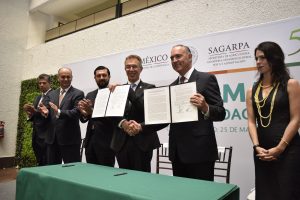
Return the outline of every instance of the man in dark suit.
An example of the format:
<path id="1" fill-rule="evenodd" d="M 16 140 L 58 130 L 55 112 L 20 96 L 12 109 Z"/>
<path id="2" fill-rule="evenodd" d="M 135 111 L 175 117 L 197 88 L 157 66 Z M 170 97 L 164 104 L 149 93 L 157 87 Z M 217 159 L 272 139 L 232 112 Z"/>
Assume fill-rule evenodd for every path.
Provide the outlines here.
<path id="1" fill-rule="evenodd" d="M 115 129 L 111 145 L 112 148 L 116 153 L 117 160 L 120 168 L 123 168 L 148 172 L 152 171 L 151 170 L 151 162 L 153 151 L 153 149 L 159 147 L 160 143 L 156 131 L 133 131 L 130 126 L 133 120 L 137 123 L 144 123 L 144 89 L 153 88 L 156 86 L 143 82 L 140 78 L 140 74 L 142 71 L 142 61 L 140 57 L 136 55 L 129 55 L 125 60 L 125 70 L 128 78 L 128 82 L 131 86 L 129 92 L 126 106 L 124 115 L 123 119 L 117 120 L 117 127 Z"/>
<path id="2" fill-rule="evenodd" d="M 187 46 L 181 45 L 175 45 L 171 51 L 171 61 L 173 69 L 180 75 L 171 85 L 176 85 L 181 83 L 179 82 L 196 82 L 197 93 L 192 95 L 191 94 L 190 102 L 198 108 L 198 121 L 178 123 L 171 124 L 169 132 L 169 157 L 172 163 L 173 171 L 173 175 L 176 176 L 191 178 L 207 180 L 213 181 L 214 175 L 214 164 L 218 156 L 216 139 L 213 125 L 213 121 L 222 121 L 225 117 L 225 111 L 220 93 L 219 85 L 215 76 L 211 74 L 200 72 L 192 67 L 192 55 L 190 50 Z"/>
<path id="3" fill-rule="evenodd" d="M 88 122 L 84 145 L 85 149 L 86 161 L 89 163 L 104 165 L 113 167 L 115 163 L 115 153 L 110 147 L 110 145 L 114 128 L 112 119 L 108 118 L 91 118 L 93 110 L 94 104 L 99 89 L 107 88 L 109 83 L 110 77 L 110 72 L 108 68 L 103 66 L 98 66 L 94 71 L 94 78 L 98 87 L 99 88 L 87 94 L 86 98 L 80 101 L 78 105 L 82 116 L 80 119 L 82 123 Z"/>
<path id="4" fill-rule="evenodd" d="M 45 94 L 46 96 L 49 91 L 51 91 L 50 84 L 51 86 L 50 76 L 46 74 L 41 74 L 38 78 L 38 86 L 40 90 L 41 94 L 36 97 L 33 104 L 25 104 L 23 108 L 24 108 L 25 113 L 26 111 L 28 117 L 28 121 L 31 121 L 33 130 L 32 135 L 32 146 L 38 165 L 41 166 L 46 165 L 46 146 L 45 139 L 48 127 L 47 120 L 42 115 L 39 110 L 39 104 L 43 101 Z"/>
<path id="5" fill-rule="evenodd" d="M 48 164 L 59 164 L 63 161 L 64 163 L 77 162 L 81 161 L 80 153 L 81 137 L 81 133 L 79 123 L 80 112 L 77 106 L 78 102 L 83 99 L 84 95 L 82 91 L 75 88 L 71 86 L 72 78 L 72 73 L 71 69 L 63 67 L 59 69 L 58 74 L 58 80 L 60 84 L 60 88 L 53 91 L 49 92 L 45 99 L 45 106 L 42 107 L 43 115 L 47 116 L 50 120 L 50 125 L 46 139 L 47 147 Z"/>

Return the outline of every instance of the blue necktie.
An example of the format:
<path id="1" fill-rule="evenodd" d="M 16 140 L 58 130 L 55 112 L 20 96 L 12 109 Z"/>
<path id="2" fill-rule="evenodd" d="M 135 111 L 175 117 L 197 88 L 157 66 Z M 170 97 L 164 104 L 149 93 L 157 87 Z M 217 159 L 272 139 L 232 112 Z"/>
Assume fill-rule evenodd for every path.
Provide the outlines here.
<path id="1" fill-rule="evenodd" d="M 133 89 L 135 91 L 137 85 L 134 83 L 133 82 L 130 86 L 132 90 Z"/>

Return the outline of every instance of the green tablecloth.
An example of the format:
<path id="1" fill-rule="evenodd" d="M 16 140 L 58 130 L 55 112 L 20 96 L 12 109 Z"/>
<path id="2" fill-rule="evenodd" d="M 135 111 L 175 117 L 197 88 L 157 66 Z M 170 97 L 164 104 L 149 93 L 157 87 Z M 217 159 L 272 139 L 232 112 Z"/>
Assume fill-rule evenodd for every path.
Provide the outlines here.
<path id="1" fill-rule="evenodd" d="M 191 200 L 195 199 L 200 200 L 214 200 L 218 199 L 235 200 L 239 200 L 239 188 L 235 185 L 211 182 L 170 176 L 160 175 L 129 170 L 108 167 L 83 163 L 74 163 L 66 165 L 55 165 L 42 167 L 24 168 L 19 171 L 17 178 L 16 200 L 92 200 L 96 199 L 111 200 L 121 200 L 126 199 L 135 200 Z M 126 172 L 126 174 L 117 176 L 115 175 Z"/>

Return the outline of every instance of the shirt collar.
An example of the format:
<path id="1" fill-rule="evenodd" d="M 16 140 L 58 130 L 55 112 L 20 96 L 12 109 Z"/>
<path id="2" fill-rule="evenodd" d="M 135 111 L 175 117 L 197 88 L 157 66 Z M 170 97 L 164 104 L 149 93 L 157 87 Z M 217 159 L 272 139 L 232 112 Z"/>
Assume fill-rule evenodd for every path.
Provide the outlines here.
<path id="1" fill-rule="evenodd" d="M 136 84 L 136 86 L 139 85 L 139 84 L 141 80 L 140 78 L 138 81 L 137 79 L 137 81 L 132 83 L 128 81 L 128 83 L 129 85 L 134 84 Z"/>
<path id="2" fill-rule="evenodd" d="M 41 94 L 46 95 L 48 94 L 48 93 L 51 89 L 51 88 L 44 93 Z"/>
<path id="3" fill-rule="evenodd" d="M 184 74 L 184 78 L 185 77 L 187 81 L 189 80 L 192 73 L 194 69 L 194 67 L 192 67 L 189 69 L 190 70 L 185 73 L 187 74 Z M 179 79 L 183 76 L 180 75 L 178 80 L 181 80 Z"/>
<path id="4" fill-rule="evenodd" d="M 65 90 L 65 92 L 66 94 L 69 89 L 70 89 L 71 85 L 67 88 L 63 90 Z M 61 91 L 64 89 L 60 88 L 60 94 L 61 92 Z"/>

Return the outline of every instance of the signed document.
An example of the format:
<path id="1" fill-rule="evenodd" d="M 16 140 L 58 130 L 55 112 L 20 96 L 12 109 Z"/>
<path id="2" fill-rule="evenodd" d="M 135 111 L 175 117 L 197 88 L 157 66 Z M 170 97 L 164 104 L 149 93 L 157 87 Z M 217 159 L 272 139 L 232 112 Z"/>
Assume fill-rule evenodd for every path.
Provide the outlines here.
<path id="1" fill-rule="evenodd" d="M 109 101 L 107 107 L 106 116 L 112 116 L 116 117 L 118 116 L 122 117 L 124 114 L 126 104 L 130 85 L 124 85 L 120 86 L 117 86 L 114 91 L 110 95 Z"/>
<path id="2" fill-rule="evenodd" d="M 195 81 L 190 83 L 182 84 L 173 86 L 169 86 L 156 88 L 144 90 L 144 98 L 145 120 L 145 124 L 175 123 L 193 121 L 198 121 L 198 109 L 190 103 L 190 97 L 197 92 L 196 85 Z"/>
<path id="3" fill-rule="evenodd" d="M 103 88 L 105 89 L 98 89 L 98 92 L 95 100 L 94 107 L 92 115 L 92 118 L 102 117 L 106 117 L 105 116 L 106 109 L 110 94 L 110 90 L 107 88 Z"/>
<path id="4" fill-rule="evenodd" d="M 129 90 L 130 86 L 128 85 L 124 85 L 120 86 L 117 86 L 114 91 L 115 92 L 109 92 L 111 91 L 107 88 L 102 89 L 98 90 L 97 96 L 96 96 L 92 118 L 103 117 L 122 117 L 124 114 L 124 112 L 127 100 Z"/>
<path id="5" fill-rule="evenodd" d="M 196 121 L 198 120 L 198 111 L 197 107 L 191 104 L 190 101 L 190 97 L 197 92 L 196 89 L 196 82 L 192 82 L 190 83 L 183 84 L 172 86 L 170 86 L 171 99 L 172 117 L 172 122 L 175 123 L 181 122 Z"/>
<path id="6" fill-rule="evenodd" d="M 161 87 L 157 88 L 149 89 L 144 90 L 144 99 L 145 119 L 145 124 L 154 124 L 169 123 L 171 122 L 170 105 L 169 101 L 170 97 L 169 91 L 169 87 Z"/>

